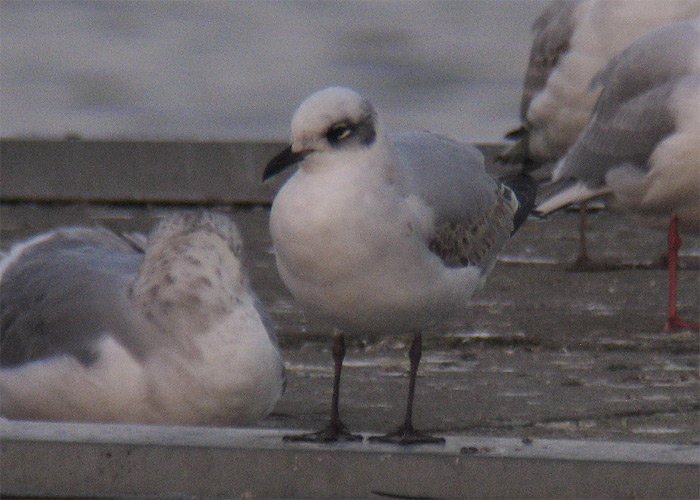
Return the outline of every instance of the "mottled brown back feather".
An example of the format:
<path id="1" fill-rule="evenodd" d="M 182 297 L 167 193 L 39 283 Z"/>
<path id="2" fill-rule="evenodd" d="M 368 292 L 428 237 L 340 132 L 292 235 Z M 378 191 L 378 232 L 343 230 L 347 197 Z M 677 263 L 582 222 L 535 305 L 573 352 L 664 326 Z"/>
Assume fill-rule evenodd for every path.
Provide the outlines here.
<path id="1" fill-rule="evenodd" d="M 500 244 L 510 235 L 514 228 L 513 218 L 517 205 L 511 191 L 508 187 L 500 185 L 497 200 L 491 211 L 485 213 L 483 217 L 468 224 L 451 221 L 447 221 L 437 225 L 433 236 L 429 242 L 429 249 L 443 260 L 447 267 L 463 267 L 471 265 L 481 266 L 486 265 L 493 252 L 498 250 L 496 246 Z"/>

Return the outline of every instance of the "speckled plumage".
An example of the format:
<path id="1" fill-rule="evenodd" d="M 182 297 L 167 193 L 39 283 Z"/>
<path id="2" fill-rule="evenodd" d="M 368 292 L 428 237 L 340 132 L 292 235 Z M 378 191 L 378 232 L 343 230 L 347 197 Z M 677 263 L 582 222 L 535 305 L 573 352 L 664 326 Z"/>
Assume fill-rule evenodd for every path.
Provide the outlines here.
<path id="1" fill-rule="evenodd" d="M 275 341 L 265 327 L 261 309 L 250 287 L 240 260 L 242 244 L 237 228 L 225 215 L 206 212 L 190 212 L 172 215 L 161 222 L 145 242 L 138 245 L 103 228 L 62 228 L 15 246 L 0 264 L 0 294 L 2 301 L 0 400 L 2 413 L 12 418 L 145 423 L 214 424 L 233 425 L 251 423 L 269 412 L 284 388 L 284 370 Z"/>
<path id="2" fill-rule="evenodd" d="M 488 269 L 493 262 L 493 249 L 501 245 L 505 235 L 509 235 L 515 230 L 514 217 L 518 204 L 510 189 L 502 184 L 497 191 L 496 201 L 491 210 L 485 212 L 481 218 L 467 223 L 446 221 L 436 226 L 434 233 L 429 242 L 429 249 L 443 260 L 446 266 L 452 268 L 470 266 L 476 266 Z"/>

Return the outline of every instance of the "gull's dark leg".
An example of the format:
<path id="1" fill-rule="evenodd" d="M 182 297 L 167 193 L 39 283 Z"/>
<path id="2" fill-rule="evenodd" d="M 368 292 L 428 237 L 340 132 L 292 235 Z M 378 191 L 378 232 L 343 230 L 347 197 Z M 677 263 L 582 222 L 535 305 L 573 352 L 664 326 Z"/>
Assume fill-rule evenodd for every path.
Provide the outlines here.
<path id="1" fill-rule="evenodd" d="M 620 263 L 598 262 L 592 260 L 589 256 L 587 248 L 587 238 L 586 234 L 587 228 L 587 206 L 586 202 L 582 202 L 579 207 L 579 251 L 575 260 L 567 266 L 567 271 L 579 272 L 604 271 L 617 269 Z"/>
<path id="2" fill-rule="evenodd" d="M 678 255 L 682 242 L 677 228 L 678 220 L 675 215 L 671 220 L 668 232 L 668 273 L 669 279 L 668 296 L 667 319 L 665 330 L 670 331 L 681 329 L 689 329 L 695 331 L 699 331 L 700 327 L 697 323 L 689 322 L 683 320 L 678 317 L 676 300 L 677 284 L 677 267 Z"/>
<path id="3" fill-rule="evenodd" d="M 580 204 L 579 211 L 579 252 L 577 258 L 572 264 L 571 268 L 574 269 L 578 267 L 584 267 L 590 264 L 590 259 L 588 255 L 587 246 L 586 227 L 587 229 L 587 206 L 585 202 Z"/>
<path id="4" fill-rule="evenodd" d="M 575 260 L 566 267 L 567 271 L 576 272 L 587 272 L 610 271 L 619 270 L 631 267 L 637 267 L 637 264 L 624 264 L 620 262 L 612 261 L 597 261 L 590 258 L 587 248 L 587 220 L 588 208 L 586 202 L 581 202 L 579 208 L 579 251 Z"/>
<path id="5" fill-rule="evenodd" d="M 586 236 L 587 222 L 587 206 L 584 201 L 579 208 L 579 250 L 577 258 L 565 268 L 569 271 L 578 272 L 613 271 L 629 269 L 642 270 L 649 270 L 666 269 L 668 266 L 668 253 L 664 254 L 657 258 L 649 262 L 645 261 L 606 261 L 594 260 L 590 258 L 587 249 L 587 240 Z M 689 259 L 683 263 L 683 269 L 698 269 L 698 263 L 697 259 Z M 676 265 L 678 268 L 678 259 Z"/>
<path id="6" fill-rule="evenodd" d="M 400 444 L 404 445 L 411 444 L 442 444 L 446 441 L 441 437 L 437 437 L 424 433 L 415 430 L 412 423 L 416 378 L 418 368 L 422 355 L 422 334 L 419 332 L 414 335 L 409 352 L 410 367 L 409 376 L 409 386 L 405 416 L 403 424 L 395 431 L 383 436 L 375 436 L 368 438 L 373 442 L 380 442 Z"/>
<path id="7" fill-rule="evenodd" d="M 362 436 L 349 433 L 340 419 L 339 412 L 339 394 L 342 366 L 346 351 L 345 337 L 343 331 L 337 331 L 333 343 L 332 352 L 334 363 L 334 377 L 332 398 L 330 416 L 330 420 L 327 426 L 320 431 L 306 434 L 284 436 L 284 441 L 297 442 L 322 442 L 324 443 L 342 441 L 362 441 Z"/>

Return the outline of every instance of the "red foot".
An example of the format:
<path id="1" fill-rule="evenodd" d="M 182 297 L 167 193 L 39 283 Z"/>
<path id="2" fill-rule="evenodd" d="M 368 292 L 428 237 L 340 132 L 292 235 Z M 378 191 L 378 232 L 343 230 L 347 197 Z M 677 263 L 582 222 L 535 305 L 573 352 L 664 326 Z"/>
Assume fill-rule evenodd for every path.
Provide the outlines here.
<path id="1" fill-rule="evenodd" d="M 667 332 L 669 332 L 681 330 L 700 331 L 700 324 L 691 322 L 685 321 L 677 317 L 668 317 L 664 330 Z"/>

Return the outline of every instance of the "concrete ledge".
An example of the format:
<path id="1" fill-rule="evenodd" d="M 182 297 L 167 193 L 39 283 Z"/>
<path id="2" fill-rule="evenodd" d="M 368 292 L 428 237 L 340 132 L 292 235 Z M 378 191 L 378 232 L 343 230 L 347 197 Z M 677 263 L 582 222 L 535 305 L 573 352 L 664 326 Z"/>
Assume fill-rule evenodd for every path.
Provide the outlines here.
<path id="1" fill-rule="evenodd" d="M 0 156 L 2 179 L 0 198 L 5 201 L 47 201 L 70 202 L 81 201 L 120 202 L 225 203 L 269 203 L 286 176 L 282 175 L 263 184 L 262 173 L 267 162 L 284 147 L 282 143 L 268 142 L 229 142 L 56 140 L 2 139 L 0 143 Z M 500 146 L 491 144 L 480 144 L 489 165 Z"/>
<path id="2" fill-rule="evenodd" d="M 89 497 L 94 498 L 433 498 L 537 498 L 541 499 L 592 498 L 678 499 L 697 498 L 700 478 L 700 447 L 633 443 L 543 440 L 525 443 L 517 439 L 452 436 L 444 446 L 405 447 L 371 444 L 312 445 L 283 443 L 280 436 L 287 431 L 85 424 L 67 424 L 36 422 L 13 422 L 1 421 L 0 496 L 43 498 Z"/>
<path id="3" fill-rule="evenodd" d="M 263 167 L 281 148 L 281 144 L 245 142 L 237 143 L 165 141 L 105 141 L 67 140 L 63 141 L 7 139 L 0 141 L 0 157 L 2 164 L 2 188 L 1 196 L 3 200 L 149 202 L 211 203 L 233 201 L 247 203 L 270 202 L 275 186 L 261 183 Z"/>

